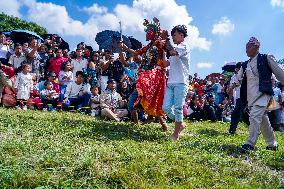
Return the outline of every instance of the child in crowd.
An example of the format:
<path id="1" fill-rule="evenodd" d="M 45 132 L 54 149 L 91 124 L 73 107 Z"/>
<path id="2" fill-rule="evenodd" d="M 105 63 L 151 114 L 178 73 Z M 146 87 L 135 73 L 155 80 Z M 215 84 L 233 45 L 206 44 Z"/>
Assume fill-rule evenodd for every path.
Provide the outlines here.
<path id="1" fill-rule="evenodd" d="M 32 92 L 33 88 L 33 82 L 32 77 L 33 77 L 30 73 L 31 69 L 31 65 L 27 64 L 26 64 L 21 68 L 23 68 L 21 73 L 19 73 L 16 80 L 15 87 L 17 90 L 17 109 L 22 110 L 20 109 L 27 110 L 27 101 L 30 97 L 30 93 Z"/>
<path id="2" fill-rule="evenodd" d="M 40 92 L 42 102 L 45 104 L 45 108 L 43 109 L 44 111 L 48 110 L 51 111 L 55 111 L 59 100 L 59 95 L 53 88 L 53 83 L 50 81 L 46 81 L 44 85 L 45 85 L 45 89 Z"/>
<path id="3" fill-rule="evenodd" d="M 73 81 L 73 76 L 72 67 L 70 62 L 63 62 L 61 69 L 61 71 L 59 73 L 59 81 L 61 90 L 61 94 L 64 94 L 66 89 L 67 85 Z"/>
<path id="4" fill-rule="evenodd" d="M 91 113 L 92 111 L 91 115 L 94 116 L 98 116 L 100 113 L 100 99 L 99 90 L 97 86 L 93 86 L 92 88 L 91 86 L 91 109 L 92 107 Z"/>

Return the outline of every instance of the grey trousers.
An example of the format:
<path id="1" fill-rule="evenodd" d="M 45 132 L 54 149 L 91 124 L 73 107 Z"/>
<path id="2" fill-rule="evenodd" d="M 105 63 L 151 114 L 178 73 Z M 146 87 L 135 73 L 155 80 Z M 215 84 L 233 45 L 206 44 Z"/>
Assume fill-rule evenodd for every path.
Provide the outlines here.
<path id="1" fill-rule="evenodd" d="M 246 144 L 248 144 L 254 147 L 261 132 L 267 144 L 267 145 L 272 147 L 277 145 L 276 139 L 274 135 L 273 130 L 270 123 L 267 115 L 266 108 L 265 106 L 258 106 L 257 105 L 249 107 L 250 111 L 250 115 L 249 120 L 250 120 L 249 131 L 249 135 Z"/>

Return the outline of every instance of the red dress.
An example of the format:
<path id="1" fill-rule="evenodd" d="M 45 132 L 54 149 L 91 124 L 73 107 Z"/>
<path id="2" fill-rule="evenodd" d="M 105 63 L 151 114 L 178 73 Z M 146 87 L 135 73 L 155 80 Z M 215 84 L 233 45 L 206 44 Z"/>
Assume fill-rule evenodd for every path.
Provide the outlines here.
<path id="1" fill-rule="evenodd" d="M 143 71 L 138 74 L 138 78 L 136 82 L 136 88 L 138 92 L 138 98 L 135 104 L 135 106 L 139 105 L 140 104 L 143 108 L 145 113 L 152 116 L 163 116 L 164 112 L 162 111 L 162 107 L 165 93 L 166 79 L 166 70 L 163 66 L 163 64 L 161 58 L 161 53 L 163 53 L 161 49 L 157 49 L 153 52 L 146 55 L 151 57 L 155 56 L 153 57 L 155 58 L 147 61 L 151 64 L 153 64 L 153 68 L 148 69 L 145 71 Z"/>

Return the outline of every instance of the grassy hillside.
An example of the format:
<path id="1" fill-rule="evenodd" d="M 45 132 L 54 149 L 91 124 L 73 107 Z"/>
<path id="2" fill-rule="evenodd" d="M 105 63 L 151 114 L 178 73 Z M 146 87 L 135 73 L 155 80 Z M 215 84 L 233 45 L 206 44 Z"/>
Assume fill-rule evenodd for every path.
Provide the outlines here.
<path id="1" fill-rule="evenodd" d="M 142 188 L 280 188 L 284 181 L 284 150 L 283 146 L 276 152 L 266 151 L 262 135 L 255 151 L 249 154 L 243 155 L 238 152 L 238 147 L 246 140 L 247 128 L 241 125 L 237 136 L 224 137 L 223 133 L 227 130 L 228 125 L 220 123 L 209 123 L 205 122 L 189 123 L 184 136 L 179 142 L 173 142 L 168 139 L 169 134 L 161 132 L 159 124 L 154 124 L 134 127 L 127 123 L 116 123 L 99 120 L 88 116 L 72 113 L 45 113 L 34 111 L 21 112 L 14 110 L 0 108 L 0 188 Z M 276 133 L 279 144 L 284 145 L 284 133 Z"/>

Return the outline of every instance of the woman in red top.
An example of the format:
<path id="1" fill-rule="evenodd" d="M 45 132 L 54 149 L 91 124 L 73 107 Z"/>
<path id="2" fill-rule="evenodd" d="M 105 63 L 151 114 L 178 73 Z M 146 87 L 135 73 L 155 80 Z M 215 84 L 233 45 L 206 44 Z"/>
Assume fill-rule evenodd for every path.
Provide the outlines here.
<path id="1" fill-rule="evenodd" d="M 49 73 L 51 71 L 55 72 L 55 73 L 58 78 L 59 74 L 59 73 L 61 70 L 62 63 L 68 61 L 68 58 L 63 57 L 63 54 L 61 49 L 58 49 L 54 52 L 56 53 L 56 57 L 50 60 L 50 64 L 48 69 Z"/>

